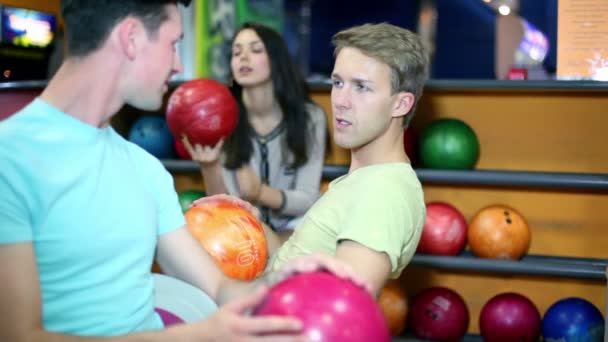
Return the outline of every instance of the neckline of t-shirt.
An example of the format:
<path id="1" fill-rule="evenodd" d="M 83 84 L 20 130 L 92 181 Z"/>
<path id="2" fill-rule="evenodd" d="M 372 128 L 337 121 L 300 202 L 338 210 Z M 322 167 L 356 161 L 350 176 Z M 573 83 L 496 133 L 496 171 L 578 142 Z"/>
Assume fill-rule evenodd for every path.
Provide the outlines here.
<path id="1" fill-rule="evenodd" d="M 66 113 L 49 103 L 39 97 L 38 97 L 33 100 L 33 105 L 42 109 L 41 111 L 49 114 L 60 120 L 66 124 L 71 126 L 78 130 L 73 133 L 78 134 L 77 132 L 88 136 L 95 137 L 101 134 L 112 131 L 111 124 L 101 128 L 91 125 L 78 119 L 73 116 Z"/>
<path id="2" fill-rule="evenodd" d="M 343 181 L 348 177 L 354 174 L 359 173 L 363 170 L 363 171 L 373 169 L 381 166 L 384 167 L 392 167 L 390 168 L 405 167 L 408 171 L 413 170 L 411 163 L 407 162 L 388 162 L 386 163 L 381 163 L 363 166 L 358 168 L 353 171 L 343 175 L 335 179 L 331 182 L 333 186 L 334 185 Z"/>

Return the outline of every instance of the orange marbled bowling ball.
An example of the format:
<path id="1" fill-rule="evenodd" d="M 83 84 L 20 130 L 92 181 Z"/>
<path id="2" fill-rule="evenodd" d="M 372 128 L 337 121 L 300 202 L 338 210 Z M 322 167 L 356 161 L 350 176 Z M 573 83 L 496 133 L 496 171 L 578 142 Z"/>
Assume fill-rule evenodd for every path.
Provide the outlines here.
<path id="1" fill-rule="evenodd" d="M 213 199 L 199 204 L 190 208 L 185 214 L 187 225 L 189 230 L 202 246 L 212 257 L 220 269 L 228 276 L 235 279 L 248 280 L 254 279 L 264 271 L 268 256 L 268 247 L 263 227 L 257 218 L 247 210 L 229 201 L 221 199 Z"/>
<path id="2" fill-rule="evenodd" d="M 521 258 L 527 253 L 531 239 L 531 233 L 526 220 L 519 212 L 512 208 L 504 205 L 490 205 L 477 212 L 471 220 L 469 225 L 467 238 L 469 246 L 476 256 L 484 258 L 511 259 L 516 260 Z"/>

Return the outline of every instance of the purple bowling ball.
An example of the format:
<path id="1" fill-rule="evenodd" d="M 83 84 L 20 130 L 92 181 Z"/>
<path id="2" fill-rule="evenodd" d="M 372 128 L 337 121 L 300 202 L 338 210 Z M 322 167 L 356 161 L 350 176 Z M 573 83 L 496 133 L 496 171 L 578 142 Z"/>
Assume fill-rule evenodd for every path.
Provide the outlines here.
<path id="1" fill-rule="evenodd" d="M 534 304 L 525 296 L 515 293 L 508 292 L 497 295 L 489 300 L 482 308 L 479 322 L 480 332 L 486 342 L 496 342 L 519 341 L 524 342 L 528 341 L 533 342 L 537 341 L 540 335 L 541 327 L 541 317 L 539 311 Z"/>
<path id="2" fill-rule="evenodd" d="M 165 327 L 168 327 L 172 325 L 184 323 L 184 321 L 174 314 L 166 310 L 158 308 L 155 308 L 155 310 L 159 315 Z"/>
<path id="3" fill-rule="evenodd" d="M 382 312 L 375 299 L 364 289 L 349 280 L 343 279 L 327 272 L 319 271 L 297 274 L 277 284 L 270 289 L 267 297 L 264 301 L 252 314 L 257 315 L 274 315 L 295 317 L 301 320 L 304 327 L 303 332 L 310 340 L 322 342 L 336 341 L 387 342 L 391 339 L 389 329 Z"/>

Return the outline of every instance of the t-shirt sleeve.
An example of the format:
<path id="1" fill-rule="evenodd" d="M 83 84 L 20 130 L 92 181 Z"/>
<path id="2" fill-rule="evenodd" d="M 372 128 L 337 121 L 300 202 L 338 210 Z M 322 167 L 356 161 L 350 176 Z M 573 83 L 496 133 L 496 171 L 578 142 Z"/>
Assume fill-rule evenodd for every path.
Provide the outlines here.
<path id="1" fill-rule="evenodd" d="M 5 166 L 0 172 L 0 244 L 9 244 L 29 241 L 33 240 L 32 224 L 25 196 L 25 188 L 27 185 L 25 181 L 17 172 L 12 172 L 12 168 Z"/>
<path id="2" fill-rule="evenodd" d="M 344 219 L 344 223 L 338 236 L 338 241 L 345 240 L 351 240 L 378 252 L 387 254 L 391 263 L 391 273 L 393 277 L 401 272 L 409 261 L 416 247 L 414 240 L 417 219 L 411 204 L 404 195 L 408 190 L 393 186 L 385 182 L 373 187 L 367 187 L 367 191 L 358 191 L 356 195 L 360 200 L 353 201 L 348 213 Z"/>
<path id="3" fill-rule="evenodd" d="M 158 217 L 158 234 L 162 235 L 185 225 L 185 219 L 180 206 L 177 193 L 175 189 L 173 178 L 169 172 L 164 169 L 161 164 L 161 169 L 159 173 L 160 180 L 156 185 L 157 187 L 156 200 L 158 204 L 158 209 L 157 213 Z"/>

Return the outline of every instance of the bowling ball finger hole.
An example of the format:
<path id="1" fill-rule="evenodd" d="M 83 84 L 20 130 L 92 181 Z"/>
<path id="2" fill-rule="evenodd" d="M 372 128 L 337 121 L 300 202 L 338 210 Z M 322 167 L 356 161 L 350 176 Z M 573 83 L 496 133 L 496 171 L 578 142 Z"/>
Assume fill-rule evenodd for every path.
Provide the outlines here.
<path id="1" fill-rule="evenodd" d="M 426 310 L 426 314 L 428 318 L 429 317 L 436 321 L 439 320 L 439 315 L 436 313 L 430 310 Z"/>
<path id="2" fill-rule="evenodd" d="M 507 218 L 506 221 L 507 224 L 511 224 L 512 222 L 513 221 L 509 218 Z"/>

